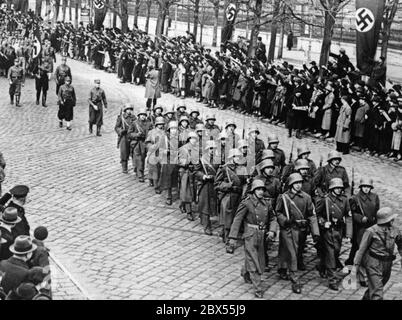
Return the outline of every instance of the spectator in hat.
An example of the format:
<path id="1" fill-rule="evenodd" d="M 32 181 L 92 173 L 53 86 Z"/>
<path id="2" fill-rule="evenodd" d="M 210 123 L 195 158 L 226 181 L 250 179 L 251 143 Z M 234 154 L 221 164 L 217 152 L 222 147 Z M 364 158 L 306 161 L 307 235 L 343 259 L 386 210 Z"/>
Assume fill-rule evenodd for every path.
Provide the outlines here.
<path id="1" fill-rule="evenodd" d="M 0 271 L 4 272 L 4 275 L 0 284 L 3 288 L 6 294 L 13 290 L 17 289 L 21 283 L 25 281 L 29 275 L 29 270 L 28 261 L 32 256 L 37 247 L 32 241 L 29 236 L 22 235 L 24 236 L 19 236 L 15 239 L 14 244 L 10 246 L 10 250 L 13 254 L 13 256 L 6 260 L 0 261 Z"/>
<path id="2" fill-rule="evenodd" d="M 0 261 L 5 260 L 12 256 L 12 254 L 9 250 L 9 248 L 14 242 L 15 238 L 13 234 L 13 229 L 17 223 L 22 220 L 18 217 L 17 208 L 6 208 L 2 214 L 0 218 L 0 228 L 1 238 L 0 257 Z"/>
<path id="3" fill-rule="evenodd" d="M 368 115 L 367 114 L 370 109 L 369 105 L 368 104 L 364 95 L 360 95 L 362 96 L 359 96 L 359 104 L 355 115 L 354 124 L 354 130 L 353 134 L 355 143 L 359 151 L 364 149 L 368 147 L 367 146 L 365 139 L 365 128 L 366 120 L 368 119 Z"/>
<path id="4" fill-rule="evenodd" d="M 38 293 L 38 292 L 34 284 L 29 282 L 22 282 L 15 290 L 11 290 L 6 297 L 5 300 L 33 300 L 33 299 Z"/>
<path id="5" fill-rule="evenodd" d="M 293 46 L 293 34 L 292 30 L 290 30 L 287 36 L 287 47 L 290 52 Z"/>
<path id="6" fill-rule="evenodd" d="M 381 56 L 379 60 L 375 62 L 373 67 L 369 81 L 369 85 L 373 87 L 374 87 L 378 84 L 380 84 L 385 87 L 386 73 L 386 68 L 385 57 Z"/>
<path id="7" fill-rule="evenodd" d="M 149 71 L 146 73 L 145 78 L 147 79 L 146 84 L 145 98 L 147 99 L 146 105 L 148 110 L 151 110 L 151 105 L 154 107 L 157 103 L 157 99 L 161 97 L 159 78 L 159 71 L 155 69 L 153 65 L 149 65 Z"/>
<path id="8" fill-rule="evenodd" d="M 48 236 L 48 232 L 47 228 L 43 226 L 38 226 L 34 231 L 34 238 L 32 242 L 37 245 L 37 249 L 35 250 L 31 259 L 29 262 L 30 267 L 42 267 L 45 271 L 45 273 L 50 272 L 49 254 L 49 250 L 45 245 L 44 240 L 46 240 Z"/>
<path id="9" fill-rule="evenodd" d="M 13 228 L 13 234 L 14 238 L 21 235 L 30 235 L 30 228 L 27 218 L 26 220 L 25 210 L 24 206 L 25 206 L 27 200 L 27 196 L 29 192 L 29 187 L 25 185 L 17 185 L 11 189 L 10 192 L 12 196 L 12 199 L 7 207 L 12 208 L 17 208 L 18 215 L 21 220 L 20 222 L 16 224 L 15 228 Z"/>
<path id="10" fill-rule="evenodd" d="M 5 176 L 5 172 L 4 170 L 6 166 L 6 163 L 3 155 L 0 151 L 0 197 L 2 194 L 2 189 L 1 187 L 3 181 L 4 183 Z"/>
<path id="11" fill-rule="evenodd" d="M 342 152 L 345 154 L 349 153 L 350 134 L 351 126 L 351 115 L 352 111 L 350 105 L 350 100 L 348 96 L 343 96 L 341 99 L 342 104 L 336 124 L 337 126 L 335 137 L 335 139 L 337 146 L 337 151 Z"/>

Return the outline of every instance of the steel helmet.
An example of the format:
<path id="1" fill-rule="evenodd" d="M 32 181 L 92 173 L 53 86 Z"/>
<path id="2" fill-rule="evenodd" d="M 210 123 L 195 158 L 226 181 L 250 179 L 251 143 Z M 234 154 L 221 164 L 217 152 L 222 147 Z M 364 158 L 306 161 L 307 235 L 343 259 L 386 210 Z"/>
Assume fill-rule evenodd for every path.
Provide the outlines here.
<path id="1" fill-rule="evenodd" d="M 208 140 L 207 142 L 206 140 L 206 145 L 204 149 L 207 150 L 212 148 L 216 149 L 217 148 L 216 144 L 214 140 Z"/>
<path id="2" fill-rule="evenodd" d="M 237 127 L 237 126 L 233 120 L 229 121 L 226 121 L 225 125 L 225 129 L 227 129 L 228 126 L 234 126 L 235 130 Z"/>
<path id="3" fill-rule="evenodd" d="M 200 123 L 198 123 L 197 125 L 196 123 L 195 130 L 196 131 L 205 131 L 205 129 L 204 124 Z"/>
<path id="4" fill-rule="evenodd" d="M 373 185 L 373 179 L 366 178 L 362 178 L 360 181 L 359 187 L 366 186 L 370 186 L 368 187 L 374 188 Z"/>
<path id="5" fill-rule="evenodd" d="M 270 159 L 267 159 L 263 160 L 260 164 L 260 169 L 263 170 L 268 167 L 276 168 L 275 167 L 275 166 L 272 160 Z"/>
<path id="6" fill-rule="evenodd" d="M 137 114 L 137 116 L 140 116 L 142 114 L 146 116 L 147 116 L 147 109 L 140 109 Z"/>
<path id="7" fill-rule="evenodd" d="M 182 121 L 187 121 L 189 124 L 189 120 L 187 116 L 181 116 L 179 121 L 179 125 L 180 125 Z"/>
<path id="8" fill-rule="evenodd" d="M 240 149 L 244 147 L 248 147 L 248 142 L 246 140 L 242 139 L 241 138 L 238 142 L 238 148 Z"/>
<path id="9" fill-rule="evenodd" d="M 257 132 L 255 133 L 260 134 L 260 131 L 257 126 L 253 126 L 252 128 L 249 128 L 248 135 L 254 132 Z"/>
<path id="10" fill-rule="evenodd" d="M 328 153 L 328 157 L 327 162 L 329 162 L 334 159 L 337 159 L 342 160 L 341 154 L 338 152 L 334 150 Z"/>
<path id="11" fill-rule="evenodd" d="M 261 160 L 270 159 L 274 159 L 275 157 L 274 152 L 272 150 L 268 149 L 264 149 L 262 152 Z"/>
<path id="12" fill-rule="evenodd" d="M 377 213 L 377 224 L 384 224 L 389 222 L 397 217 L 397 214 L 393 214 L 392 211 L 393 210 L 389 207 L 384 207 L 380 209 L 379 209 Z"/>
<path id="13" fill-rule="evenodd" d="M 178 126 L 177 121 L 172 121 L 170 122 L 169 122 L 168 126 L 168 130 L 170 130 L 172 128 L 178 128 Z"/>
<path id="14" fill-rule="evenodd" d="M 198 109 L 195 109 L 191 111 L 190 114 L 190 115 L 194 113 L 198 113 L 196 114 L 200 115 L 200 113 Z"/>
<path id="15" fill-rule="evenodd" d="M 343 182 L 341 178 L 334 178 L 330 180 L 329 186 L 329 190 L 331 190 L 335 188 L 344 188 L 344 186 Z"/>
<path id="16" fill-rule="evenodd" d="M 154 107 L 154 111 L 157 111 L 155 110 L 160 109 L 163 114 L 164 109 L 163 106 L 158 105 Z"/>
<path id="17" fill-rule="evenodd" d="M 297 161 L 296 159 L 295 166 L 295 170 L 297 171 L 303 169 L 310 169 L 310 167 L 307 160 L 305 159 L 298 159 Z"/>
<path id="18" fill-rule="evenodd" d="M 129 109 L 133 110 L 134 109 L 132 105 L 129 103 L 125 103 L 123 107 L 123 111 L 127 111 L 125 110 Z"/>
<path id="19" fill-rule="evenodd" d="M 180 108 L 185 108 L 186 110 L 186 106 L 183 100 L 182 102 L 178 103 L 176 110 L 178 110 Z"/>
<path id="20" fill-rule="evenodd" d="M 226 132 L 225 131 L 221 131 L 223 132 L 220 132 L 218 136 L 218 140 L 227 139 L 228 137 Z"/>
<path id="21" fill-rule="evenodd" d="M 263 188 L 265 191 L 266 189 L 265 183 L 262 180 L 258 179 L 256 179 L 252 181 L 251 190 L 251 192 L 253 192 L 257 189 L 259 188 Z"/>
<path id="22" fill-rule="evenodd" d="M 237 156 L 240 157 L 242 156 L 242 154 L 239 149 L 230 149 L 228 153 L 228 159 L 230 159 Z"/>
<path id="23" fill-rule="evenodd" d="M 165 125 L 165 119 L 162 117 L 157 117 L 155 120 L 155 126 L 158 125 Z"/>
<path id="24" fill-rule="evenodd" d="M 299 182 L 303 182 L 303 180 L 302 176 L 298 173 L 294 173 L 290 174 L 290 175 L 288 179 L 288 185 L 291 186 L 295 183 Z"/>
<path id="25" fill-rule="evenodd" d="M 194 132 L 192 131 L 188 133 L 187 138 L 187 142 L 190 138 L 194 138 L 198 139 L 198 135 Z"/>
<path id="26" fill-rule="evenodd" d="M 211 120 L 216 120 L 216 119 L 215 115 L 207 115 L 206 117 L 206 121 Z"/>
<path id="27" fill-rule="evenodd" d="M 303 147 L 297 148 L 297 152 L 298 156 L 299 157 L 304 154 L 308 154 L 306 153 L 310 154 L 311 152 L 307 146 L 305 146 Z"/>
<path id="28" fill-rule="evenodd" d="M 277 135 L 275 134 L 272 134 L 268 135 L 268 144 L 275 143 L 279 143 L 279 140 Z"/>

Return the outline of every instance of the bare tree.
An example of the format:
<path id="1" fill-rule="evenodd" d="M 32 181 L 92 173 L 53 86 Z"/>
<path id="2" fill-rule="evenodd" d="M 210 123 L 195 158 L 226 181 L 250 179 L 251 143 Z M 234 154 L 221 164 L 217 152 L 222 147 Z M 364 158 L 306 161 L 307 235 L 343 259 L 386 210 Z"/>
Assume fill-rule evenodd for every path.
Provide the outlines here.
<path id="1" fill-rule="evenodd" d="M 134 15 L 134 20 L 133 22 L 134 26 L 138 26 L 138 18 L 140 7 L 142 2 L 139 0 L 135 0 Z"/>
<path id="2" fill-rule="evenodd" d="M 155 0 L 157 1 L 158 9 L 158 16 L 157 21 L 155 34 L 157 38 L 163 35 L 165 25 L 165 21 L 167 14 L 168 16 L 169 9 L 171 5 L 178 1 L 179 0 Z M 157 39 L 156 44 L 158 44 L 158 40 Z"/>
<path id="3" fill-rule="evenodd" d="M 68 4 L 69 14 L 69 20 L 71 23 L 72 19 L 72 5 L 74 0 L 69 0 L 69 6 Z"/>
<path id="4" fill-rule="evenodd" d="M 123 33 L 129 32 L 128 31 L 128 0 L 119 0 L 120 4 L 120 15 L 119 15 L 121 22 L 121 29 Z"/>
<path id="5" fill-rule="evenodd" d="M 385 4 L 383 20 L 383 27 L 381 33 L 382 38 L 381 51 L 381 56 L 385 57 L 386 58 L 387 56 L 388 44 L 391 32 L 391 27 L 393 20 L 394 22 L 395 15 L 398 9 L 399 1 L 400 0 L 387 0 Z"/>
<path id="6" fill-rule="evenodd" d="M 78 26 L 78 20 L 79 12 L 79 8 L 81 1 L 82 0 L 75 0 L 75 19 L 74 24 L 76 29 Z"/>
<path id="7" fill-rule="evenodd" d="M 263 1 L 261 0 L 255 0 L 254 15 L 255 20 L 254 21 L 251 32 L 251 36 L 250 43 L 248 50 L 248 56 L 250 57 L 254 57 L 255 55 L 257 44 L 257 39 L 259 34 L 261 22 L 262 9 L 262 5 Z"/>
<path id="8" fill-rule="evenodd" d="M 268 62 L 270 62 L 274 60 L 276 41 L 277 34 L 278 24 L 276 19 L 274 19 L 271 24 L 271 30 L 270 43 L 268 53 Z M 277 17 L 280 13 L 281 8 L 280 7 L 281 1 L 279 0 L 274 0 L 273 7 L 273 15 Z"/>
<path id="9" fill-rule="evenodd" d="M 42 0 L 36 0 L 35 5 L 35 14 L 38 16 L 40 16 L 42 11 Z"/>
<path id="10" fill-rule="evenodd" d="M 149 31 L 149 24 L 150 16 L 151 12 L 152 0 L 146 0 L 146 8 L 147 8 L 146 12 L 146 16 L 145 31 L 147 34 Z"/>
<path id="11" fill-rule="evenodd" d="M 117 19 L 117 14 L 114 10 L 112 20 L 112 25 L 114 29 L 116 27 Z M 113 0 L 113 7 L 116 8 L 117 6 L 117 0 Z"/>
<path id="12" fill-rule="evenodd" d="M 212 46 L 217 46 L 217 36 L 218 30 L 219 16 L 220 10 L 222 7 L 221 1 L 219 0 L 207 0 L 212 4 L 214 15 L 213 13 L 214 18 L 213 29 L 213 35 Z"/>
<path id="13" fill-rule="evenodd" d="M 62 0 L 62 21 L 64 22 L 65 20 L 67 7 L 68 5 L 68 0 Z"/>

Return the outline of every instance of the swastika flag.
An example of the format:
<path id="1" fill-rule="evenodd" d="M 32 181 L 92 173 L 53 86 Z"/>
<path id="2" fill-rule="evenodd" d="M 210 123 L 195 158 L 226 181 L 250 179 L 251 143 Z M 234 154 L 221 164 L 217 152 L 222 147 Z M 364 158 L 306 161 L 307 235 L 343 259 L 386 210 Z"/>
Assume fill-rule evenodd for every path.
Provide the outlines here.
<path id="1" fill-rule="evenodd" d="M 356 30 L 356 41 L 357 63 L 357 67 L 365 74 L 370 74 L 372 69 L 373 64 L 379 38 L 384 8 L 384 0 L 356 0 L 355 26 Z"/>

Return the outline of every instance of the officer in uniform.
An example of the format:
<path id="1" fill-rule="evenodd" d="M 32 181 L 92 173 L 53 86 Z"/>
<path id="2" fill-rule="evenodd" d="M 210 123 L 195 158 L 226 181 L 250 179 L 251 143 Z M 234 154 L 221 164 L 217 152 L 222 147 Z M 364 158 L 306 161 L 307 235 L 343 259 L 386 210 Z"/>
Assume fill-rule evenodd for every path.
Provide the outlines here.
<path id="1" fill-rule="evenodd" d="M 7 207 L 2 213 L 0 219 L 0 230 L 1 234 L 2 242 L 0 249 L 0 261 L 5 260 L 11 257 L 12 253 L 9 251 L 9 247 L 14 243 L 15 236 L 15 232 L 13 230 L 17 224 L 21 223 L 21 219 L 18 215 L 18 209 L 11 207 Z"/>
<path id="2" fill-rule="evenodd" d="M 278 148 L 279 140 L 277 135 L 273 134 L 272 134 L 268 136 L 268 149 L 273 151 L 275 157 L 273 161 L 274 161 L 275 166 L 279 168 L 279 173 L 281 174 L 284 167 L 285 167 L 286 163 L 286 157 L 284 152 L 282 149 Z"/>
<path id="3" fill-rule="evenodd" d="M 67 59 L 66 57 L 62 57 L 62 61 L 61 65 L 57 67 L 55 73 L 56 91 L 56 95 L 58 95 L 60 87 L 65 83 L 65 81 L 66 77 L 70 77 L 70 80 L 72 80 L 72 76 L 70 67 L 66 64 Z"/>
<path id="4" fill-rule="evenodd" d="M 214 115 L 207 115 L 205 121 L 206 119 L 206 122 L 205 127 L 208 139 L 209 140 L 217 140 L 219 134 L 221 130 L 219 128 L 215 123 L 216 119 Z"/>
<path id="5" fill-rule="evenodd" d="M 34 71 L 35 77 L 36 99 L 36 105 L 39 105 L 39 101 L 41 93 L 42 91 L 42 107 L 46 107 L 47 92 L 49 87 L 49 82 L 48 73 L 50 69 L 49 64 L 43 61 L 42 62 L 41 64 L 37 66 L 36 70 Z"/>
<path id="6" fill-rule="evenodd" d="M 93 132 L 92 126 L 95 125 L 97 126 L 97 131 L 96 135 L 101 137 L 101 127 L 103 124 L 103 108 L 105 108 L 105 113 L 107 109 L 107 103 L 105 94 L 104 90 L 100 88 L 100 79 L 94 79 L 95 87 L 91 89 L 88 100 L 89 104 L 89 131 L 91 135 Z"/>
<path id="7" fill-rule="evenodd" d="M 27 198 L 29 191 L 29 187 L 25 185 L 16 185 L 8 192 L 12 195 L 12 199 L 9 203 L 7 207 L 16 208 L 19 216 L 21 218 L 21 222 L 18 223 L 13 230 L 14 239 L 15 238 L 20 235 L 30 235 L 30 227 L 25 215 L 25 208 L 24 208 Z"/>
<path id="8" fill-rule="evenodd" d="M 148 152 L 147 153 L 146 164 L 148 164 L 148 169 L 149 187 L 155 187 L 155 194 L 161 194 L 160 185 L 161 159 L 161 153 L 160 147 L 162 140 L 165 140 L 165 132 L 164 128 L 165 124 L 165 120 L 163 117 L 155 118 L 155 128 L 149 131 L 145 143 L 146 143 Z"/>
<path id="9" fill-rule="evenodd" d="M 201 220 L 201 224 L 204 228 L 204 233 L 208 235 L 212 235 L 211 222 L 210 217 L 218 215 L 218 201 L 216 192 L 214 187 L 215 179 L 219 166 L 215 159 L 217 155 L 217 146 L 216 142 L 212 140 L 208 140 L 205 144 L 205 152 L 203 152 L 202 156 L 195 166 L 194 169 L 197 188 L 196 187 L 197 192 L 196 201 Z"/>
<path id="10" fill-rule="evenodd" d="M 24 70 L 21 68 L 19 59 L 15 59 L 14 64 L 15 65 L 9 68 L 7 77 L 9 81 L 10 85 L 9 89 L 10 101 L 10 102 L 13 106 L 14 102 L 14 95 L 16 99 L 16 106 L 19 107 L 20 105 L 21 86 L 24 86 L 25 79 L 24 78 Z"/>
<path id="11" fill-rule="evenodd" d="M 197 124 L 203 124 L 203 120 L 199 118 L 200 113 L 198 109 L 194 109 L 196 110 L 192 110 L 190 113 L 189 122 L 190 120 L 190 128 L 194 130 L 195 129 Z"/>
<path id="12" fill-rule="evenodd" d="M 279 240 L 279 251 L 278 255 L 279 259 L 278 268 L 278 272 L 281 278 L 285 280 L 291 280 L 293 292 L 300 294 L 302 289 L 297 272 L 298 268 L 297 264 L 298 258 L 299 247 L 303 245 L 300 240 L 300 236 L 309 225 L 315 243 L 319 237 L 319 231 L 311 197 L 301 190 L 303 179 L 299 173 L 294 173 L 289 176 L 288 183 L 290 189 L 278 197 L 276 208 L 278 223 L 280 227 Z M 289 275 L 287 272 L 289 269 Z"/>
<path id="13" fill-rule="evenodd" d="M 195 200 L 194 183 L 194 166 L 199 162 L 198 137 L 195 132 L 189 132 L 187 136 L 187 143 L 179 148 L 179 160 L 178 158 L 179 166 L 179 197 L 181 202 L 179 206 L 180 212 L 187 214 L 187 219 L 190 221 L 194 221 L 191 204 Z"/>
<path id="14" fill-rule="evenodd" d="M 394 251 L 396 243 L 400 255 L 402 256 L 402 233 L 394 225 L 394 220 L 397 216 L 390 207 L 384 207 L 377 211 L 377 224 L 370 227 L 364 232 L 360 246 L 354 260 L 354 268 L 352 268 L 352 276 L 356 277 L 356 273 L 360 266 L 364 266 L 368 277 L 368 288 L 363 296 L 363 300 L 383 300 L 383 290 L 391 276 L 392 266 L 395 259 Z"/>
<path id="15" fill-rule="evenodd" d="M 329 288 L 336 291 L 338 290 L 338 286 L 336 274 L 336 269 L 341 266 L 339 259 L 342 243 L 344 226 L 346 223 L 346 238 L 351 239 L 353 230 L 352 229 L 352 219 L 350 207 L 347 197 L 343 193 L 344 185 L 342 179 L 338 178 L 334 178 L 330 180 L 329 189 L 328 187 L 329 192 L 326 196 L 318 199 L 316 208 L 321 234 L 322 251 L 321 254 L 321 266 L 325 266 L 327 276 L 329 283 Z"/>
<path id="16" fill-rule="evenodd" d="M 243 190 L 246 186 L 248 176 L 245 167 L 241 164 L 242 154 L 238 149 L 230 149 L 228 156 L 228 162 L 219 168 L 215 181 L 215 188 L 218 193 L 219 204 L 220 208 L 220 224 L 222 227 L 222 233 L 223 241 L 226 243 L 236 210 L 242 198 Z"/>
<path id="17" fill-rule="evenodd" d="M 363 235 L 366 229 L 376 224 L 376 216 L 380 206 L 380 201 L 378 195 L 372 191 L 373 187 L 373 180 L 366 178 L 360 179 L 359 192 L 350 199 L 350 203 L 353 219 L 353 229 L 352 246 L 349 257 L 345 263 L 347 265 L 352 265 L 356 253 L 359 248 Z M 362 286 L 367 286 L 364 277 L 363 268 L 360 268 L 358 273 L 359 281 Z"/>
<path id="18" fill-rule="evenodd" d="M 256 298 L 263 298 L 263 293 L 261 284 L 262 280 L 261 278 L 266 264 L 265 257 L 265 247 L 264 243 L 266 237 L 274 241 L 276 235 L 278 226 L 275 217 L 274 211 L 270 202 L 263 198 L 266 190 L 264 182 L 260 180 L 254 180 L 251 187 L 251 194 L 241 202 L 237 210 L 230 230 L 229 239 L 229 252 L 233 252 L 239 232 L 240 228 L 244 223 L 245 227 L 243 237 L 244 239 L 245 263 L 242 268 L 241 273 L 246 283 L 252 283 Z"/>
<path id="19" fill-rule="evenodd" d="M 66 120 L 67 130 L 71 130 L 70 124 L 73 119 L 73 109 L 76 104 L 76 97 L 74 88 L 71 84 L 71 78 L 67 76 L 65 79 L 65 84 L 62 85 L 59 90 L 58 97 L 59 110 L 58 113 L 59 123 L 59 127 L 62 128 L 63 126 L 63 120 Z"/>
<path id="20" fill-rule="evenodd" d="M 131 151 L 133 162 L 133 166 L 136 170 L 135 172 L 137 175 L 139 183 L 145 182 L 144 176 L 145 160 L 147 152 L 146 147 L 145 141 L 149 131 L 153 128 L 150 122 L 147 118 L 147 111 L 148 110 L 144 109 L 137 113 L 138 118 L 129 129 L 127 134 L 130 141 Z"/>
<path id="21" fill-rule="evenodd" d="M 115 126 L 115 132 L 118 134 L 117 147 L 120 151 L 120 156 L 122 168 L 122 173 L 128 173 L 128 162 L 130 155 L 130 141 L 128 138 L 128 132 L 133 125 L 134 121 L 137 119 L 135 115 L 133 115 L 133 106 L 128 103 L 124 105 L 122 114 L 118 115 Z"/>
<path id="22" fill-rule="evenodd" d="M 345 191 L 349 189 L 349 179 L 346 171 L 344 167 L 339 165 L 342 159 L 341 155 L 336 151 L 330 151 L 328 155 L 328 159 L 327 160 L 328 164 L 324 166 L 319 168 L 316 172 L 313 180 L 317 190 L 317 194 L 322 197 L 329 191 L 328 187 L 330 182 L 333 178 L 339 178 L 342 180 Z"/>
<path id="23" fill-rule="evenodd" d="M 169 125 L 166 136 L 161 141 L 161 147 L 162 157 L 161 164 L 162 162 L 161 171 L 161 187 L 163 190 L 167 190 L 167 195 L 166 204 L 171 206 L 172 202 L 172 188 L 176 188 L 178 184 L 178 125 L 176 121 L 171 121 Z"/>

